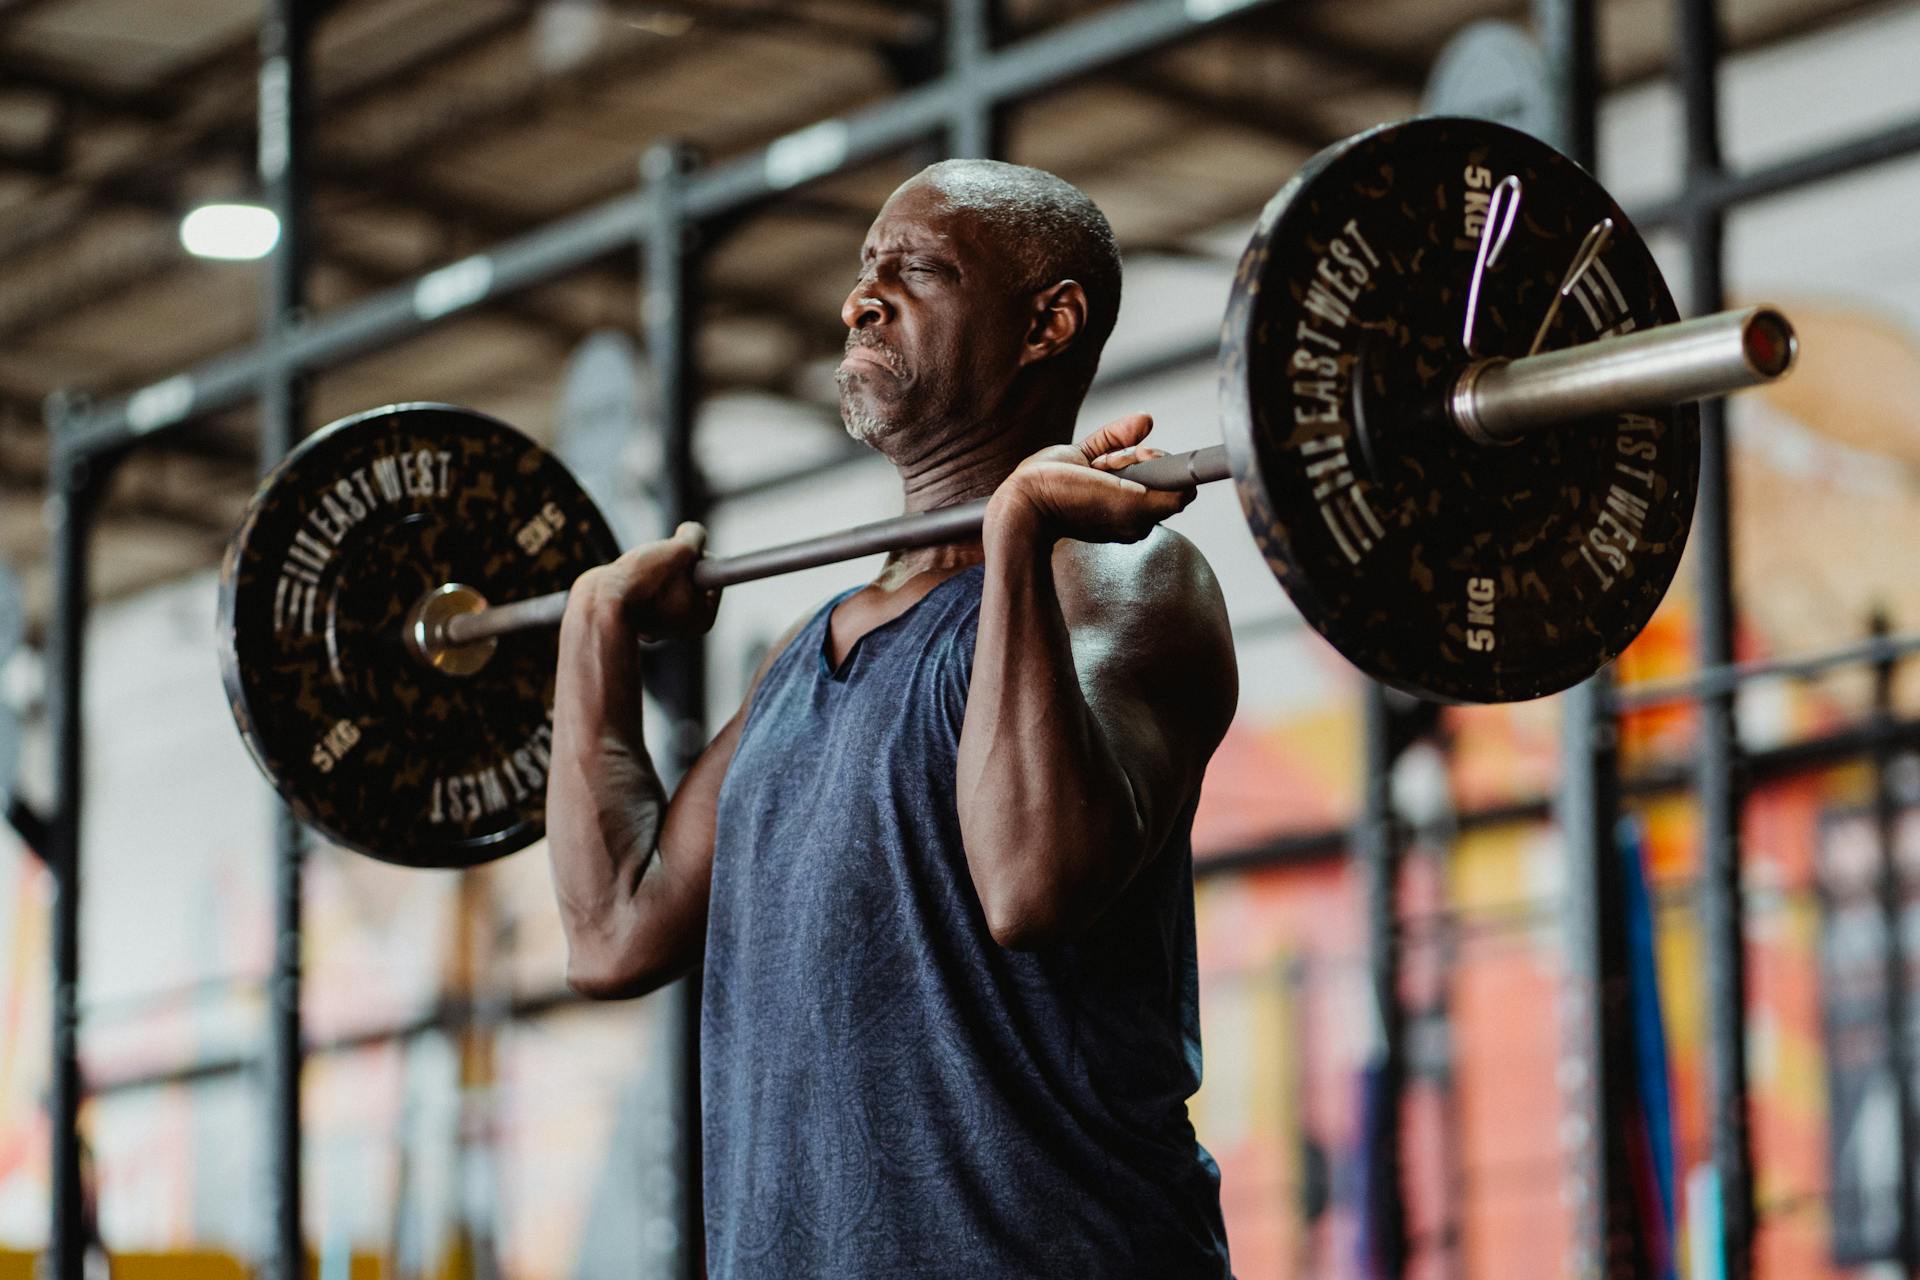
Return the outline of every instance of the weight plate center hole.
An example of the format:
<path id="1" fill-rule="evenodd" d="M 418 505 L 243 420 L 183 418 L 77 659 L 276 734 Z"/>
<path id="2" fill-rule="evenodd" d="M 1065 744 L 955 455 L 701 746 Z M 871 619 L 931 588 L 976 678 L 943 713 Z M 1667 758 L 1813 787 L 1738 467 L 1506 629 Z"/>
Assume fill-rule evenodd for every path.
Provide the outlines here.
<path id="1" fill-rule="evenodd" d="M 474 588 L 460 583 L 445 583 L 427 592 L 409 611 L 404 626 L 404 640 L 409 653 L 423 665 L 451 676 L 470 676 L 484 669 L 498 647 L 497 636 L 462 644 L 451 643 L 446 634 L 447 623 L 455 617 L 478 613 L 488 608 L 488 601 Z"/>

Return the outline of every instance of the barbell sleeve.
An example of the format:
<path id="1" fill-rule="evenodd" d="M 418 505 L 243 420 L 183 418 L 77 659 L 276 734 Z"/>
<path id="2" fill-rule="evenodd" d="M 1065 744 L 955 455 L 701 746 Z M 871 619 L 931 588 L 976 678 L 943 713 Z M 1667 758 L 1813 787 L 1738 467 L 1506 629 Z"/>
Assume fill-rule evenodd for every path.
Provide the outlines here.
<path id="1" fill-rule="evenodd" d="M 1723 394 L 1778 378 L 1791 367 L 1798 349 L 1792 325 L 1774 308 L 1753 306 L 1535 356 L 1476 362 L 1455 383 L 1446 408 L 1459 429 L 1483 444 L 1506 444 L 1533 430 L 1584 417 L 1670 405 Z M 710 590 L 873 554 L 958 542 L 979 536 L 987 504 L 984 499 L 939 510 L 896 517 L 742 555 L 701 559 L 692 572 L 695 586 Z M 565 613 L 566 591 L 453 616 L 439 624 L 439 634 L 420 638 L 425 647 L 464 645 L 519 630 L 557 625 Z M 1154 489 L 1184 489 L 1231 477 L 1225 449 L 1218 445 L 1138 463 L 1118 473 Z"/>
<path id="2" fill-rule="evenodd" d="M 1718 313 L 1535 356 L 1482 361 L 1468 367 L 1456 383 L 1448 408 L 1456 425 L 1474 441 L 1492 445 L 1509 443 L 1534 430 L 1580 418 L 1673 405 L 1720 395 L 1776 379 L 1788 372 L 1798 352 L 1797 338 L 1788 319 L 1772 307 L 1760 306 Z"/>

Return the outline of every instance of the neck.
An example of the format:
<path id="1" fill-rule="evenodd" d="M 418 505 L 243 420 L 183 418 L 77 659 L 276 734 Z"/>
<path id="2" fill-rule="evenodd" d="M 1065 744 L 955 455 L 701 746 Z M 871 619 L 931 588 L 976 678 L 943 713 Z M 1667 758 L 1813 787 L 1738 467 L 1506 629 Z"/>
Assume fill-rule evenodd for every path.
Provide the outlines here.
<path id="1" fill-rule="evenodd" d="M 1006 412 L 929 433 L 935 442 L 920 455 L 894 459 L 903 488 L 903 510 L 912 515 L 990 496 L 1024 459 L 1049 443 L 1070 440 L 1074 414 L 1051 412 L 1051 406 L 1034 405 L 1028 412 Z"/>
<path id="2" fill-rule="evenodd" d="M 885 591 L 892 591 L 923 575 L 938 574 L 937 581 L 985 560 L 981 541 L 975 539 L 968 542 L 893 552 L 888 557 L 875 579 L 875 585 Z"/>
<path id="3" fill-rule="evenodd" d="M 938 434 L 939 443 L 920 456 L 895 460 L 903 491 L 903 510 L 912 515 L 988 498 L 1023 460 L 1050 441 L 1067 440 L 1071 432 L 1037 420 L 985 420 Z M 984 553 L 977 537 L 964 542 L 897 552 L 890 555 L 876 582 L 888 590 L 920 575 L 937 572 L 943 577 L 984 560 Z"/>

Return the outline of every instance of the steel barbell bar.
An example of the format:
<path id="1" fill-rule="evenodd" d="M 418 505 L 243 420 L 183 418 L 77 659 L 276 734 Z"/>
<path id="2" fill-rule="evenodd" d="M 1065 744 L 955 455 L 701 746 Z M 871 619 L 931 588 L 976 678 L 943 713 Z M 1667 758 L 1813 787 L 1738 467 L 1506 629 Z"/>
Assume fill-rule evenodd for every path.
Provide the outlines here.
<path id="1" fill-rule="evenodd" d="M 1755 305 L 1534 356 L 1474 361 L 1455 380 L 1444 410 L 1451 424 L 1479 443 L 1496 447 L 1565 421 L 1706 399 L 1771 381 L 1787 373 L 1797 355 L 1797 339 L 1788 318 L 1772 307 Z M 696 587 L 711 590 L 874 554 L 956 542 L 979 536 L 987 505 L 984 499 L 929 512 L 896 517 L 750 553 L 702 559 L 692 570 Z M 408 644 L 417 657 L 443 669 L 448 652 L 521 630 L 559 625 L 569 593 L 561 591 L 514 602 L 489 605 L 476 593 L 427 596 L 408 618 Z M 1216 445 L 1138 463 L 1117 473 L 1150 489 L 1175 491 L 1233 477 L 1224 445 Z"/>
<path id="2" fill-rule="evenodd" d="M 1231 476 L 1254 547 L 1309 627 L 1364 674 L 1438 702 L 1491 703 L 1543 697 L 1589 677 L 1629 646 L 1660 605 L 1683 556 L 1699 484 L 1700 426 L 1692 401 L 1779 378 L 1795 359 L 1793 328 L 1776 310 L 1757 308 L 1682 322 L 1653 253 L 1594 177 L 1532 136 L 1481 120 L 1426 117 L 1372 129 L 1327 149 L 1298 170 L 1258 217 L 1228 294 L 1218 358 L 1221 446 L 1143 462 L 1120 473 L 1155 488 L 1182 489 Z M 222 677 L 242 739 L 301 818 L 345 845 L 405 866 L 469 866 L 520 848 L 544 832 L 558 623 L 579 574 L 619 556 L 622 547 L 578 480 L 533 439 L 486 415 L 448 405 L 402 402 L 343 419 L 306 439 L 255 492 L 223 562 L 220 619 Z M 695 564 L 693 582 L 710 589 L 872 554 L 978 537 L 986 503 L 976 502 Z"/>

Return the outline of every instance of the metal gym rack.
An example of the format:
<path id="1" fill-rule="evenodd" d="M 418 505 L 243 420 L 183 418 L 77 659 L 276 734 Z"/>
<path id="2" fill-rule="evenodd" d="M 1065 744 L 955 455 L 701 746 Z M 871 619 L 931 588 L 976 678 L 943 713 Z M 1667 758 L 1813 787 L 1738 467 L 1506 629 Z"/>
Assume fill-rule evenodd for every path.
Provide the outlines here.
<path id="1" fill-rule="evenodd" d="M 688 299 L 699 269 L 701 228 L 809 182 L 933 139 L 958 156 L 999 152 L 998 116 L 1007 105 L 1211 30 L 1278 0 L 1129 0 L 1011 45 L 996 41 L 993 0 L 949 0 L 944 75 L 862 111 L 818 122 L 747 155 L 704 169 L 671 144 L 648 151 L 636 190 L 352 304 L 314 317 L 306 312 L 311 37 L 323 5 L 310 0 L 269 0 L 261 29 L 259 177 L 283 224 L 258 341 L 100 405 L 58 396 L 49 403 L 53 617 L 49 635 L 49 716 L 55 784 L 48 813 L 16 815 L 35 831 L 54 878 L 51 1275 L 79 1280 L 86 1245 L 80 1167 L 77 985 L 83 756 L 82 693 L 90 523 L 105 471 L 130 449 L 205 415 L 257 399 L 262 409 L 261 464 L 270 466 L 308 428 L 305 378 L 616 251 L 640 254 L 647 301 L 641 319 L 652 354 L 666 448 L 661 507 L 668 524 L 704 516 L 712 500 L 692 459 L 693 377 Z M 1652 690 L 1612 690 L 1604 676 L 1567 696 L 1566 776 L 1556 806 L 1574 865 L 1592 871 L 1609 848 L 1621 793 L 1690 784 L 1701 799 L 1708 860 L 1702 899 L 1711 956 L 1714 1157 L 1724 1210 L 1726 1275 L 1749 1274 L 1754 1213 L 1746 1125 L 1739 823 L 1741 796 L 1754 777 L 1920 745 L 1920 729 L 1881 711 L 1865 730 L 1744 756 L 1733 730 L 1732 697 L 1741 680 L 1761 673 L 1733 666 L 1725 419 L 1708 407 L 1698 529 L 1704 679 L 1674 697 L 1700 696 L 1705 714 L 1702 757 L 1691 776 L 1619 779 L 1614 715 L 1651 698 Z M 1693 311 L 1720 305 L 1723 219 L 1736 206 L 1920 151 L 1920 119 L 1760 170 L 1729 173 L 1721 162 L 1715 76 L 1720 59 L 1714 0 L 1675 0 L 1677 73 L 1686 107 L 1687 185 L 1675 200 L 1637 214 L 1643 225 L 1681 229 L 1691 250 Z M 302 838 L 284 814 L 276 827 L 276 940 L 269 1026 L 271 1272 L 285 1280 L 304 1275 L 300 1173 L 300 943 Z M 1610 1042 L 1603 1013 L 1614 962 L 1603 946 L 1617 905 L 1601 878 L 1575 876 L 1568 905 L 1582 1043 L 1593 1069 L 1569 1099 L 1593 1134 L 1608 1134 Z M 1548 55 L 1568 151 L 1591 163 L 1597 90 L 1594 0 L 1534 0 L 1535 28 Z M 694 1081 L 697 991 L 683 984 L 679 996 L 677 1275 L 699 1275 L 698 1121 Z M 1608 1271 L 1610 1241 L 1632 1226 L 1616 1153 L 1598 1141 L 1575 1152 L 1587 1196 L 1575 1246 L 1575 1274 Z M 1204 875 L 1336 852 L 1350 841 L 1373 852 L 1376 877 L 1391 877 L 1398 824 L 1383 789 L 1371 786 L 1359 829 L 1295 837 L 1213 862 Z M 705 665 L 698 644 L 668 654 L 654 689 L 677 723 L 678 766 L 704 733 Z M 1815 663 L 1887 662 L 1920 644 L 1903 639 L 1855 649 Z M 1463 818 L 1463 825 L 1547 816 L 1541 800 Z M 1379 952 L 1375 986 L 1391 978 L 1391 953 Z M 1392 902 L 1375 892 L 1376 915 Z"/>

